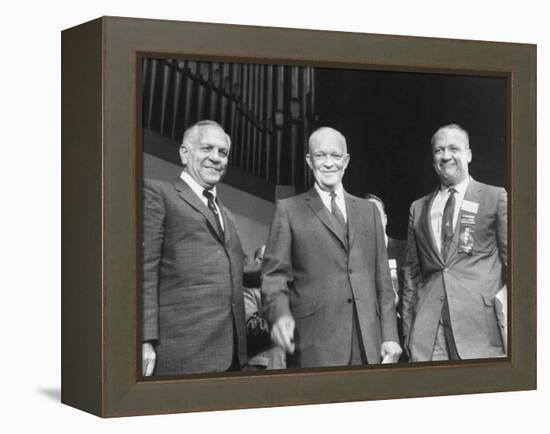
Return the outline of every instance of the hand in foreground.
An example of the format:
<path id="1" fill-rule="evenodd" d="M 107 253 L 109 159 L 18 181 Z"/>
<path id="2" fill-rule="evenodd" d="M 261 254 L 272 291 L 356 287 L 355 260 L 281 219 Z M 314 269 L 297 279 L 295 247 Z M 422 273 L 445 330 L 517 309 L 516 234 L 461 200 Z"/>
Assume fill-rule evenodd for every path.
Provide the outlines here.
<path id="1" fill-rule="evenodd" d="M 284 315 L 278 319 L 274 324 L 271 331 L 271 338 L 274 343 L 280 347 L 286 352 L 290 354 L 294 352 L 295 348 L 294 339 L 294 334 L 295 322 L 291 315 Z"/>
<path id="2" fill-rule="evenodd" d="M 400 357 L 402 350 L 399 344 L 395 342 L 391 341 L 386 341 L 382 343 L 381 348 L 382 363 L 397 363 Z"/>
<path id="3" fill-rule="evenodd" d="M 154 370 L 156 359 L 156 353 L 153 344 L 149 342 L 142 343 L 142 376 L 151 376 Z"/>

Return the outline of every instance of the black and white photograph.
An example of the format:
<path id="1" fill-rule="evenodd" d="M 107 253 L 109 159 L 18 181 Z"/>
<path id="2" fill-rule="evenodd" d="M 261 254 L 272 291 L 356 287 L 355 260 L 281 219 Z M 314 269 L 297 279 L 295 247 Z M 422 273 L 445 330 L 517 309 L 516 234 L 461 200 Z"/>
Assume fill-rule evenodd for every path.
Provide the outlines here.
<path id="1" fill-rule="evenodd" d="M 507 74 L 336 67 L 280 63 L 246 63 L 227 60 L 146 55 L 140 56 L 140 107 L 142 155 L 142 241 L 141 334 L 142 376 L 151 377 L 232 372 L 250 374 L 274 369 L 279 375 L 300 368 L 367 368 L 381 364 L 398 367 L 418 362 L 457 363 L 487 359 L 508 359 L 508 212 L 510 124 L 510 80 Z"/>
<path id="2" fill-rule="evenodd" d="M 22 0 L 3 7 L 2 118 L 2 314 L 3 432 L 104 434 L 199 433 L 323 434 L 353 431 L 402 434 L 535 433 L 547 424 L 548 383 L 549 279 L 548 146 L 550 29 L 543 2 L 396 0 L 391 2 L 206 0 L 201 2 L 124 0 L 63 3 Z"/>

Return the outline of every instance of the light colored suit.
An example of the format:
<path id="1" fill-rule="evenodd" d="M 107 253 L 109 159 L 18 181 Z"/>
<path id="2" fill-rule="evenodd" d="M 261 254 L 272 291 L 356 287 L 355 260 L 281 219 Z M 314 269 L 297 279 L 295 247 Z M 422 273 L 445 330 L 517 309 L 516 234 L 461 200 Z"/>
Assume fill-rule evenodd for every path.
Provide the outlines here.
<path id="1" fill-rule="evenodd" d="M 342 233 L 333 217 L 323 204 L 314 188 L 305 193 L 278 202 L 272 223 L 262 268 L 262 299 L 265 316 L 272 326 L 282 315 L 292 315 L 295 321 L 295 352 L 286 359 L 288 367 L 342 366 L 349 363 L 352 335 L 353 304 L 356 305 L 363 346 L 369 363 L 380 363 L 382 341 L 393 341 L 398 342 L 394 298 L 383 231 L 378 210 L 374 204 L 345 193 L 348 228 L 348 240 Z"/>
<path id="2" fill-rule="evenodd" d="M 244 256 L 242 247 L 231 216 L 222 204 L 218 201 L 224 223 L 224 237 L 219 236 L 213 214 L 184 181 L 178 178 L 173 182 L 145 180 L 144 187 L 143 282 L 143 341 L 154 341 L 157 355 L 155 374 L 163 375 L 226 371 L 231 365 L 234 351 L 234 334 L 236 333 L 238 359 L 241 366 L 246 363 L 246 336 L 242 285 Z"/>
<path id="3" fill-rule="evenodd" d="M 505 283 L 507 264 L 507 197 L 505 189 L 480 183 L 471 179 L 465 193 L 463 204 L 467 201 L 478 205 L 476 212 L 472 212 L 476 207 L 469 206 L 470 212 L 463 206 L 460 211 L 447 261 L 443 260 L 435 244 L 435 239 L 430 220 L 430 208 L 438 190 L 412 203 L 410 211 L 406 265 L 404 271 L 403 315 L 405 339 L 412 361 L 430 361 L 446 291 L 453 334 L 459 356 L 463 359 L 482 358 L 504 356 L 504 349 L 495 312 L 494 297 Z M 459 251 L 459 237 L 464 214 L 474 218 L 473 247 L 471 253 Z"/>

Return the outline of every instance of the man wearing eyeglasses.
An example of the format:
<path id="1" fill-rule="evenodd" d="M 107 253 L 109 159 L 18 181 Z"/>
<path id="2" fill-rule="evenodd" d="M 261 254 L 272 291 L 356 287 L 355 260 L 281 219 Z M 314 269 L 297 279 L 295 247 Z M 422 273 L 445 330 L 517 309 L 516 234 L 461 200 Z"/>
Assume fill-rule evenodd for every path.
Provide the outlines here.
<path id="1" fill-rule="evenodd" d="M 311 133 L 306 161 L 315 179 L 315 187 L 300 195 L 279 201 L 273 218 L 262 268 L 262 299 L 265 315 L 271 326 L 272 340 L 287 352 L 287 364 L 288 368 L 358 365 L 398 361 L 401 351 L 398 340 L 394 299 L 383 230 L 379 214 L 374 204 L 346 193 L 342 185 L 342 178 L 350 160 L 344 136 L 337 130 L 327 127 L 322 127 Z"/>

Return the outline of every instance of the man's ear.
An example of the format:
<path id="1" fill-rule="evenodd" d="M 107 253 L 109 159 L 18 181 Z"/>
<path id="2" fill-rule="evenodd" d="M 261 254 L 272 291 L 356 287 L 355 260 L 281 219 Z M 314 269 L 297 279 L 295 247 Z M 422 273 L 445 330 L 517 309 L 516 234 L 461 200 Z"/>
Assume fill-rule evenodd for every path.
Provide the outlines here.
<path id="1" fill-rule="evenodd" d="M 344 160 L 344 170 L 347 169 L 348 164 L 349 164 L 350 159 L 350 155 L 349 153 L 345 155 Z"/>
<path id="2" fill-rule="evenodd" d="M 467 162 L 470 163 L 472 160 L 472 153 L 470 148 L 467 150 L 469 151 L 468 154 Z"/>
<path id="3" fill-rule="evenodd" d="M 305 158 L 306 160 L 306 162 L 309 168 L 312 170 L 314 169 L 313 167 L 311 155 L 308 153 L 307 153 Z"/>
<path id="4" fill-rule="evenodd" d="M 182 144 L 179 149 L 179 153 L 182 164 L 184 167 L 187 166 L 188 161 L 188 157 L 189 151 L 186 145 L 184 144 Z"/>

